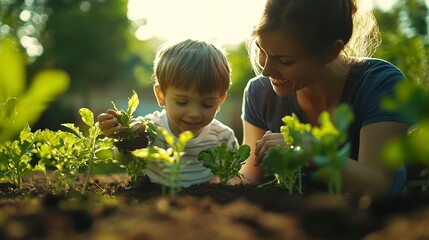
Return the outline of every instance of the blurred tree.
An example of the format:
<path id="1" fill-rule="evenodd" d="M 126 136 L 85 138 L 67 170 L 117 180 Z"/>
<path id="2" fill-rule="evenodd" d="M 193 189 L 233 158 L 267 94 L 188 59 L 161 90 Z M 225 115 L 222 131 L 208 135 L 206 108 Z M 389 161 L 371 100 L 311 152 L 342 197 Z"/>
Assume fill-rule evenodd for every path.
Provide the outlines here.
<path id="1" fill-rule="evenodd" d="M 232 71 L 231 78 L 232 84 L 229 93 L 236 96 L 242 96 L 244 88 L 249 80 L 255 76 L 255 74 L 251 66 L 248 56 L 246 47 L 244 43 L 243 43 L 235 47 L 231 47 L 227 49 L 228 54 L 227 56 L 229 61 L 231 65 Z"/>
<path id="2" fill-rule="evenodd" d="M 399 1 L 387 12 L 376 9 L 375 14 L 381 29 L 383 43 L 373 56 L 381 58 L 393 63 L 400 68 L 408 79 L 418 83 L 425 87 L 429 87 L 429 72 L 428 68 L 429 60 L 429 50 L 427 25 L 428 9 L 423 0 L 409 0 L 405 1 Z"/>
<path id="3" fill-rule="evenodd" d="M 125 65 L 130 55 L 128 44 L 131 34 L 129 30 L 129 21 L 127 18 L 127 0 L 108 1 L 102 0 L 90 0 L 86 1 L 74 0 L 48 0 L 45 5 L 50 9 L 51 13 L 47 22 L 46 28 L 41 37 L 41 41 L 45 48 L 44 54 L 36 60 L 32 67 L 34 69 L 53 67 L 63 69 L 68 72 L 72 80 L 71 91 L 78 91 L 83 94 L 85 99 L 88 98 L 91 89 L 105 86 L 120 78 L 124 81 L 132 79 L 129 74 L 129 71 L 123 71 Z"/>
<path id="4" fill-rule="evenodd" d="M 8 36 L 18 39 L 23 49 L 25 49 L 26 53 L 29 58 L 30 62 L 32 61 L 43 53 L 43 48 L 40 42 L 40 37 L 45 27 L 46 22 L 48 18 L 48 11 L 45 0 L 34 0 L 30 1 L 20 0 L 0 0 L 0 40 Z"/>
<path id="5" fill-rule="evenodd" d="M 45 29 L 41 34 L 40 39 L 45 51 L 29 68 L 30 75 L 40 69 L 58 68 L 63 69 L 70 75 L 71 83 L 67 96 L 78 95 L 79 103 L 68 101 L 64 98 L 58 98 L 59 102 L 51 105 L 35 128 L 48 128 L 56 130 L 62 122 L 74 122 L 77 115 L 75 110 L 82 106 L 92 108 L 94 94 L 105 91 L 109 94 L 114 90 L 126 89 L 127 93 L 138 85 L 134 67 L 150 68 L 152 61 L 148 62 L 140 56 L 139 52 L 133 52 L 137 49 L 147 49 L 146 44 L 137 44 L 131 28 L 129 19 L 127 18 L 128 0 L 44 0 L 49 17 Z M 80 104 L 81 106 L 74 106 L 69 104 Z"/>

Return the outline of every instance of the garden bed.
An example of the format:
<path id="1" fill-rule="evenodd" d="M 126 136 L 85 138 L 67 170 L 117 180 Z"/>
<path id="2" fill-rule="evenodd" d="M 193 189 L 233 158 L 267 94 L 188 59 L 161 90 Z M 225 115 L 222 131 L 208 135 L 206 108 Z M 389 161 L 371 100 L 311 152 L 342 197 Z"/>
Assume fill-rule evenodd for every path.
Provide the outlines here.
<path id="1" fill-rule="evenodd" d="M 144 180 L 139 187 L 130 187 L 129 178 L 126 174 L 101 175 L 91 179 L 87 193 L 52 194 L 52 189 L 45 189 L 43 181 L 37 181 L 37 177 L 33 177 L 31 183 L 27 180 L 22 189 L 18 190 L 7 184 L 2 184 L 0 190 L 0 239 L 413 239 L 429 237 L 429 231 L 427 227 L 429 223 L 429 195 L 425 193 L 411 193 L 393 198 L 373 199 L 365 196 L 357 198 L 347 197 L 338 197 L 318 192 L 301 195 L 288 195 L 287 191 L 272 187 L 258 187 L 246 185 L 225 186 L 213 183 L 194 186 L 184 189 L 174 197 L 162 193 L 162 187 Z"/>

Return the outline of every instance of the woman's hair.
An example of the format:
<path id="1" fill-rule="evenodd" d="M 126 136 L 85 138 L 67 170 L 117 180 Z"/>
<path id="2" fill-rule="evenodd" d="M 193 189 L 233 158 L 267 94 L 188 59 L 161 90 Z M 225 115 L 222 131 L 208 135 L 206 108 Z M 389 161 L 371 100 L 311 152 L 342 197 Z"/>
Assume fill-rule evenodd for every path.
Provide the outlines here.
<path id="1" fill-rule="evenodd" d="M 258 24 L 254 27 L 251 40 L 248 44 L 248 49 L 253 68 L 258 72 L 258 50 L 255 44 L 255 38 L 261 34 L 279 30 L 283 31 L 286 35 L 294 37 L 298 41 L 304 44 L 304 47 L 315 54 L 322 54 L 330 44 L 337 40 L 341 40 L 346 45 L 341 55 L 346 59 L 350 60 L 350 57 L 368 57 L 372 55 L 380 43 L 380 36 L 377 24 L 372 12 L 368 11 L 361 11 L 357 6 L 355 0 L 267 0 L 264 11 Z"/>
<path id="2" fill-rule="evenodd" d="M 228 89 L 231 82 L 230 77 L 231 69 L 225 53 L 222 49 L 209 42 L 188 39 L 183 41 L 166 43 L 159 48 L 154 61 L 154 77 L 157 83 L 160 85 L 161 91 L 165 93 L 168 87 L 173 87 L 181 89 L 196 89 L 201 95 L 218 91 L 222 96 Z"/>

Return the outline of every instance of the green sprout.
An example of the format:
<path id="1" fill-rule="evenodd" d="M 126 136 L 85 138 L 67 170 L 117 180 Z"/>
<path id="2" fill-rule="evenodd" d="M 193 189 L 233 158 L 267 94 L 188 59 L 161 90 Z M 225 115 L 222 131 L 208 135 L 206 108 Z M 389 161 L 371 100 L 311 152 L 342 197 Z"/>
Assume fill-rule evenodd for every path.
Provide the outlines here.
<path id="1" fill-rule="evenodd" d="M 237 147 L 234 142 L 232 149 L 227 149 L 225 142 L 220 145 L 211 147 L 208 151 L 201 152 L 198 157 L 198 160 L 202 161 L 204 167 L 209 168 L 214 175 L 219 177 L 222 184 L 227 185 L 228 181 L 234 177 L 243 178 L 239 171 L 246 160 L 250 155 L 250 147 L 247 145 L 242 145 Z"/>
<path id="2" fill-rule="evenodd" d="M 158 166 L 162 173 L 162 178 L 163 194 L 167 186 L 170 190 L 169 192 L 171 196 L 175 196 L 179 192 L 181 191 L 181 174 L 182 170 L 186 167 L 186 163 L 181 161 L 181 156 L 183 156 L 185 147 L 189 140 L 193 138 L 192 132 L 186 131 L 181 133 L 176 142 L 173 135 L 168 133 L 164 128 L 158 127 L 158 130 L 164 138 L 170 147 L 166 149 L 161 148 L 157 146 L 149 146 L 146 148 L 135 150 L 131 153 L 136 157 L 141 158 L 153 163 Z"/>

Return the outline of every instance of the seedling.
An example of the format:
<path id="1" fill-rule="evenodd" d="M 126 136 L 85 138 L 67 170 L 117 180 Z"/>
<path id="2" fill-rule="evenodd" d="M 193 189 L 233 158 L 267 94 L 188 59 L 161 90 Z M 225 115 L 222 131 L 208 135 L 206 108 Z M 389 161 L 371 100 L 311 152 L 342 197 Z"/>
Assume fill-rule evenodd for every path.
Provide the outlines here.
<path id="1" fill-rule="evenodd" d="M 133 115 L 138 106 L 139 102 L 137 93 L 133 90 L 132 96 L 128 99 L 128 103 L 127 110 L 118 109 L 115 103 L 112 100 L 112 104 L 117 114 L 116 118 L 119 125 L 125 128 L 129 134 L 126 134 L 115 140 L 114 145 L 119 149 L 128 152 L 138 149 L 146 148 L 152 141 L 156 139 L 157 135 L 157 128 L 152 122 L 140 119 L 139 123 L 141 124 L 143 129 L 138 129 L 140 130 L 133 129 L 134 124 L 137 122 Z M 126 168 L 129 175 L 131 179 L 131 183 L 136 187 L 139 183 L 139 178 L 146 175 L 146 163 L 137 157 L 133 156 L 132 160 L 126 164 L 126 166 L 120 165 Z"/>
<path id="2" fill-rule="evenodd" d="M 289 194 L 293 194 L 294 192 L 295 184 L 298 179 L 299 184 L 298 187 L 298 193 L 302 194 L 302 181 L 301 183 L 302 176 L 301 169 L 308 164 L 304 151 L 298 148 L 294 148 L 290 149 L 284 146 L 278 145 L 269 149 L 264 157 L 263 161 L 263 165 L 264 169 L 267 174 L 273 174 L 275 178 L 274 181 L 276 184 L 282 188 L 287 189 Z M 271 184 L 273 181 L 265 184 Z"/>
<path id="3" fill-rule="evenodd" d="M 353 114 L 348 105 L 340 105 L 333 112 L 333 123 L 328 112 L 322 112 L 319 118 L 320 127 L 312 127 L 308 124 L 300 123 L 296 115 L 287 116 L 282 119 L 285 125 L 281 127 L 281 131 L 284 137 L 288 147 L 278 146 L 269 149 L 263 160 L 263 164 L 265 171 L 274 175 L 278 184 L 284 188 L 288 189 L 292 195 L 295 182 L 298 180 L 298 192 L 302 194 L 302 176 L 301 172 L 302 168 L 310 164 L 309 160 L 312 159 L 311 163 L 318 167 L 318 170 L 313 173 L 313 177 L 328 184 L 329 193 L 340 194 L 342 189 L 341 180 L 341 169 L 348 157 L 350 146 L 344 143 L 346 139 L 348 126 L 353 120 Z"/>
<path id="4" fill-rule="evenodd" d="M 181 133 L 175 142 L 174 136 L 168 133 L 164 128 L 158 127 L 158 130 L 165 140 L 170 147 L 168 149 L 164 149 L 157 146 L 149 146 L 146 148 L 136 150 L 131 153 L 138 158 L 142 158 L 156 165 L 161 170 L 162 174 L 162 180 L 163 192 L 164 194 L 167 186 L 170 190 L 169 192 L 171 196 L 175 196 L 179 192 L 181 191 L 181 173 L 185 166 L 186 168 L 186 163 L 181 161 L 181 157 L 184 153 L 184 149 L 188 141 L 192 139 L 193 135 L 191 131 L 186 131 Z"/>
<path id="5" fill-rule="evenodd" d="M 341 169 L 346 162 L 349 156 L 350 144 L 345 142 L 347 138 L 347 130 L 354 118 L 353 113 L 348 105 L 343 104 L 336 108 L 333 113 L 332 120 L 328 112 L 323 112 L 319 118 L 320 127 L 312 127 L 311 135 L 308 139 L 311 147 L 310 150 L 313 157 L 313 163 L 319 167 L 313 176 L 328 184 L 328 193 L 340 195 L 342 190 Z"/>
<path id="6" fill-rule="evenodd" d="M 112 160 L 111 148 L 113 144 L 112 140 L 107 138 L 99 138 L 101 132 L 98 126 L 98 122 L 94 122 L 94 115 L 88 108 L 81 108 L 79 111 L 83 122 L 89 127 L 88 134 L 82 133 L 79 128 L 70 123 L 61 124 L 71 132 L 59 131 L 55 132 L 48 130 L 41 131 L 39 130 L 34 134 L 36 143 L 36 147 L 33 152 L 40 159 L 36 169 L 41 170 L 46 173 L 47 169 L 54 168 L 54 172 L 57 178 L 54 187 L 57 189 L 63 189 L 67 190 L 71 188 L 75 188 L 75 184 L 79 173 L 84 173 L 84 181 L 80 192 L 85 193 L 89 177 L 93 168 L 96 164 Z M 47 183 L 50 183 L 48 176 Z"/>
<path id="7" fill-rule="evenodd" d="M 265 171 L 269 174 L 273 174 L 275 177 L 275 182 L 282 188 L 286 188 L 291 195 L 293 193 L 297 179 L 298 181 L 298 193 L 302 193 L 302 168 L 309 164 L 305 155 L 302 137 L 303 134 L 308 134 L 311 128 L 311 125 L 301 123 L 295 114 L 291 116 L 285 116 L 282 120 L 286 124 L 280 128 L 288 147 L 279 145 L 269 149 L 263 159 L 263 166 Z"/>
<path id="8" fill-rule="evenodd" d="M 127 110 L 118 109 L 115 103 L 112 100 L 112 105 L 117 113 L 116 117 L 119 125 L 127 129 L 128 134 L 126 134 L 115 141 L 115 144 L 118 148 L 130 151 L 141 148 L 145 148 L 149 145 L 150 141 L 156 138 L 156 131 L 155 127 L 152 123 L 148 122 L 143 119 L 140 120 L 140 124 L 142 124 L 142 129 L 136 130 L 132 128 L 136 122 L 133 114 L 137 108 L 139 102 L 137 93 L 133 90 L 132 96 L 128 99 L 128 103 Z"/>
<path id="9" fill-rule="evenodd" d="M 203 166 L 210 169 L 213 174 L 214 175 L 219 177 L 222 184 L 226 185 L 230 179 L 234 177 L 243 178 L 242 174 L 239 172 L 246 159 L 250 156 L 250 147 L 247 145 L 242 145 L 237 148 L 234 142 L 232 149 L 227 149 L 225 142 L 220 145 L 211 147 L 208 151 L 205 151 L 199 154 L 198 159 L 203 162 Z"/>
<path id="10" fill-rule="evenodd" d="M 29 175 L 33 173 L 33 169 L 30 164 L 31 159 L 31 155 L 30 151 L 34 148 L 33 141 L 33 136 L 28 126 L 21 131 L 19 136 L 19 140 L 7 141 L 0 145 L 0 179 L 15 183 L 21 190 L 22 183 L 22 179 L 24 175 Z"/>

